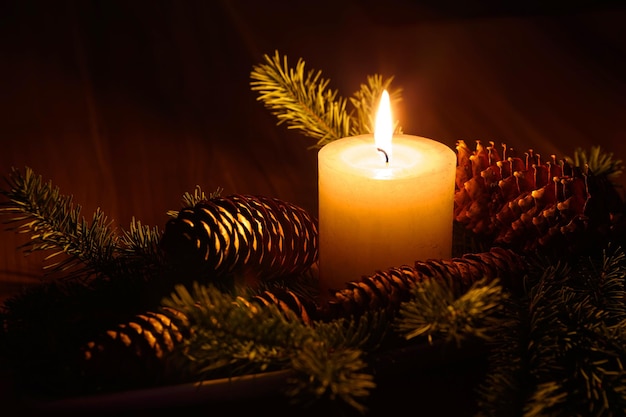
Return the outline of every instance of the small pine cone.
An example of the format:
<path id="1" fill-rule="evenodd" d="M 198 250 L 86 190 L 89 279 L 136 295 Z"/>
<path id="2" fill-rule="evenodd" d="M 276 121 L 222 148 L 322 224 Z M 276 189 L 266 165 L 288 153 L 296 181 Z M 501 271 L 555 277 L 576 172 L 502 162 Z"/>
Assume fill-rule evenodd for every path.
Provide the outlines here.
<path id="1" fill-rule="evenodd" d="M 395 312 L 403 301 L 409 300 L 412 285 L 428 279 L 441 279 L 451 285 L 456 294 L 461 294 L 467 291 L 473 283 L 482 278 L 494 279 L 499 278 L 505 286 L 517 290 L 521 289 L 521 278 L 525 271 L 525 267 L 521 257 L 510 250 L 494 247 L 488 252 L 473 254 L 468 254 L 448 260 L 436 260 L 418 261 L 412 266 L 407 265 L 388 269 L 346 284 L 345 288 L 334 292 L 328 304 L 328 316 L 333 317 L 358 316 L 374 308 Z"/>
<path id="2" fill-rule="evenodd" d="M 188 321 L 183 314 L 170 308 L 164 308 L 164 313 L 148 312 L 136 316 L 131 320 L 103 333 L 98 339 L 86 343 L 81 349 L 83 358 L 85 374 L 92 379 L 104 390 L 109 386 L 121 389 L 120 385 L 127 387 L 135 387 L 154 383 L 158 380 L 162 380 L 168 374 L 167 357 L 188 335 Z"/>
<path id="3" fill-rule="evenodd" d="M 301 273 L 309 268 L 317 260 L 318 250 L 318 236 L 317 221 L 301 208 L 293 204 L 273 198 L 258 196 L 233 195 L 226 197 L 216 197 L 182 209 L 177 216 L 167 222 L 160 245 L 168 258 L 178 266 L 215 277 L 223 276 L 227 274 L 239 274 L 252 279 L 269 279 Z"/>

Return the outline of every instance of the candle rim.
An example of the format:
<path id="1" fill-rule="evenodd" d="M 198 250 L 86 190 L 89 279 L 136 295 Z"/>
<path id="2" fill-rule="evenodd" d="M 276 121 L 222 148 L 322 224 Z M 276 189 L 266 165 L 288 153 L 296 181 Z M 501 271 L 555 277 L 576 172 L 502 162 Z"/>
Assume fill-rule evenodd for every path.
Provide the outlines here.
<path id="1" fill-rule="evenodd" d="M 393 144 L 396 156 L 389 164 L 385 164 L 377 153 L 372 133 L 339 139 L 328 144 L 321 148 L 318 154 L 318 161 L 319 165 L 345 174 L 361 176 L 374 179 L 387 179 L 392 180 L 412 178 L 431 171 L 433 167 L 444 169 L 453 169 L 456 164 L 456 154 L 449 146 L 429 138 L 419 136 L 402 134 L 395 134 Z M 346 160 L 346 153 L 349 153 L 348 157 L 369 157 L 368 164 L 364 167 Z M 425 163 L 424 158 L 427 153 L 430 162 Z M 406 159 L 412 157 L 413 161 Z"/>

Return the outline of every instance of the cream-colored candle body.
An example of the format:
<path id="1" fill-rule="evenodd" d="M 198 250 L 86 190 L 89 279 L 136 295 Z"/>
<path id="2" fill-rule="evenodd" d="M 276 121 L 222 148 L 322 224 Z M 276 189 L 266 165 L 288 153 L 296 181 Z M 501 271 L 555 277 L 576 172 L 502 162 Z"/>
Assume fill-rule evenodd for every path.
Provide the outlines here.
<path id="1" fill-rule="evenodd" d="M 392 145 L 392 159 L 386 164 L 381 153 L 376 151 L 373 135 L 362 135 L 337 140 L 323 147 L 318 154 L 319 178 L 319 277 L 322 291 L 345 288 L 346 283 L 391 267 L 414 264 L 416 260 L 445 259 L 451 257 L 452 243 L 453 207 L 456 155 L 447 145 L 425 138 L 406 135 L 394 135 Z"/>

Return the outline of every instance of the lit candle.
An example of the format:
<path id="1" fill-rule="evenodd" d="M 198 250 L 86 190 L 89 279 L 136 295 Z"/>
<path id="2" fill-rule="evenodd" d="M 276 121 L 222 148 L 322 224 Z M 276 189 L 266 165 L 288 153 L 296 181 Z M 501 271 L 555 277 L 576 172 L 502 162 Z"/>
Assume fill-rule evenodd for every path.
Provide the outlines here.
<path id="1" fill-rule="evenodd" d="M 393 135 L 393 125 L 388 95 L 385 90 L 377 115 L 375 133 L 339 139 L 323 147 L 318 153 L 319 179 L 319 277 L 322 290 L 343 289 L 347 283 L 392 267 L 414 264 L 418 260 L 451 258 L 452 248 L 453 206 L 456 157 L 452 149 L 441 143 L 422 137 L 407 135 Z"/>

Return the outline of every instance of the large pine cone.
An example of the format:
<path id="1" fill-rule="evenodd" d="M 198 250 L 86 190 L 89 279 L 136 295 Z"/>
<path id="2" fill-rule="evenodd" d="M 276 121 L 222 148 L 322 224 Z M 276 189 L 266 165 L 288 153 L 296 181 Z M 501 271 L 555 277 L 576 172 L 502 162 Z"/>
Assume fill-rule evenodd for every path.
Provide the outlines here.
<path id="1" fill-rule="evenodd" d="M 260 196 L 238 195 L 231 195 L 226 197 L 215 197 L 181 210 L 176 218 L 170 219 L 166 224 L 161 243 L 162 248 L 170 260 L 185 269 L 215 277 L 231 274 L 241 274 L 252 280 L 277 278 L 304 272 L 316 262 L 318 254 L 318 236 L 317 221 L 303 209 L 293 204 L 274 198 Z"/>
<path id="2" fill-rule="evenodd" d="M 509 249 L 494 247 L 490 251 L 473 254 L 468 254 L 447 260 L 435 260 L 417 261 L 412 265 L 399 266 L 364 277 L 357 281 L 348 282 L 344 289 L 334 291 L 328 307 L 329 311 L 324 313 L 330 317 L 357 316 L 367 311 L 379 309 L 387 310 L 392 314 L 396 312 L 401 303 L 408 300 L 413 286 L 417 283 L 432 279 L 443 280 L 450 285 L 455 294 L 462 295 L 478 280 L 485 278 L 493 279 L 500 278 L 506 287 L 515 290 L 519 290 L 522 282 L 522 278 L 526 270 L 522 257 Z"/>
<path id="3" fill-rule="evenodd" d="M 553 155 L 543 163 L 540 155 L 529 149 L 521 158 L 504 144 L 500 153 L 492 141 L 488 147 L 477 142 L 475 150 L 470 150 L 463 140 L 457 143 L 457 167 L 454 220 L 477 235 L 487 239 L 491 244 L 526 251 L 542 248 L 557 252 L 580 252 L 605 245 L 609 240 L 623 240 L 624 203 L 606 173 L 596 175 L 589 166 L 574 166 L 563 159 L 559 160 Z"/>

